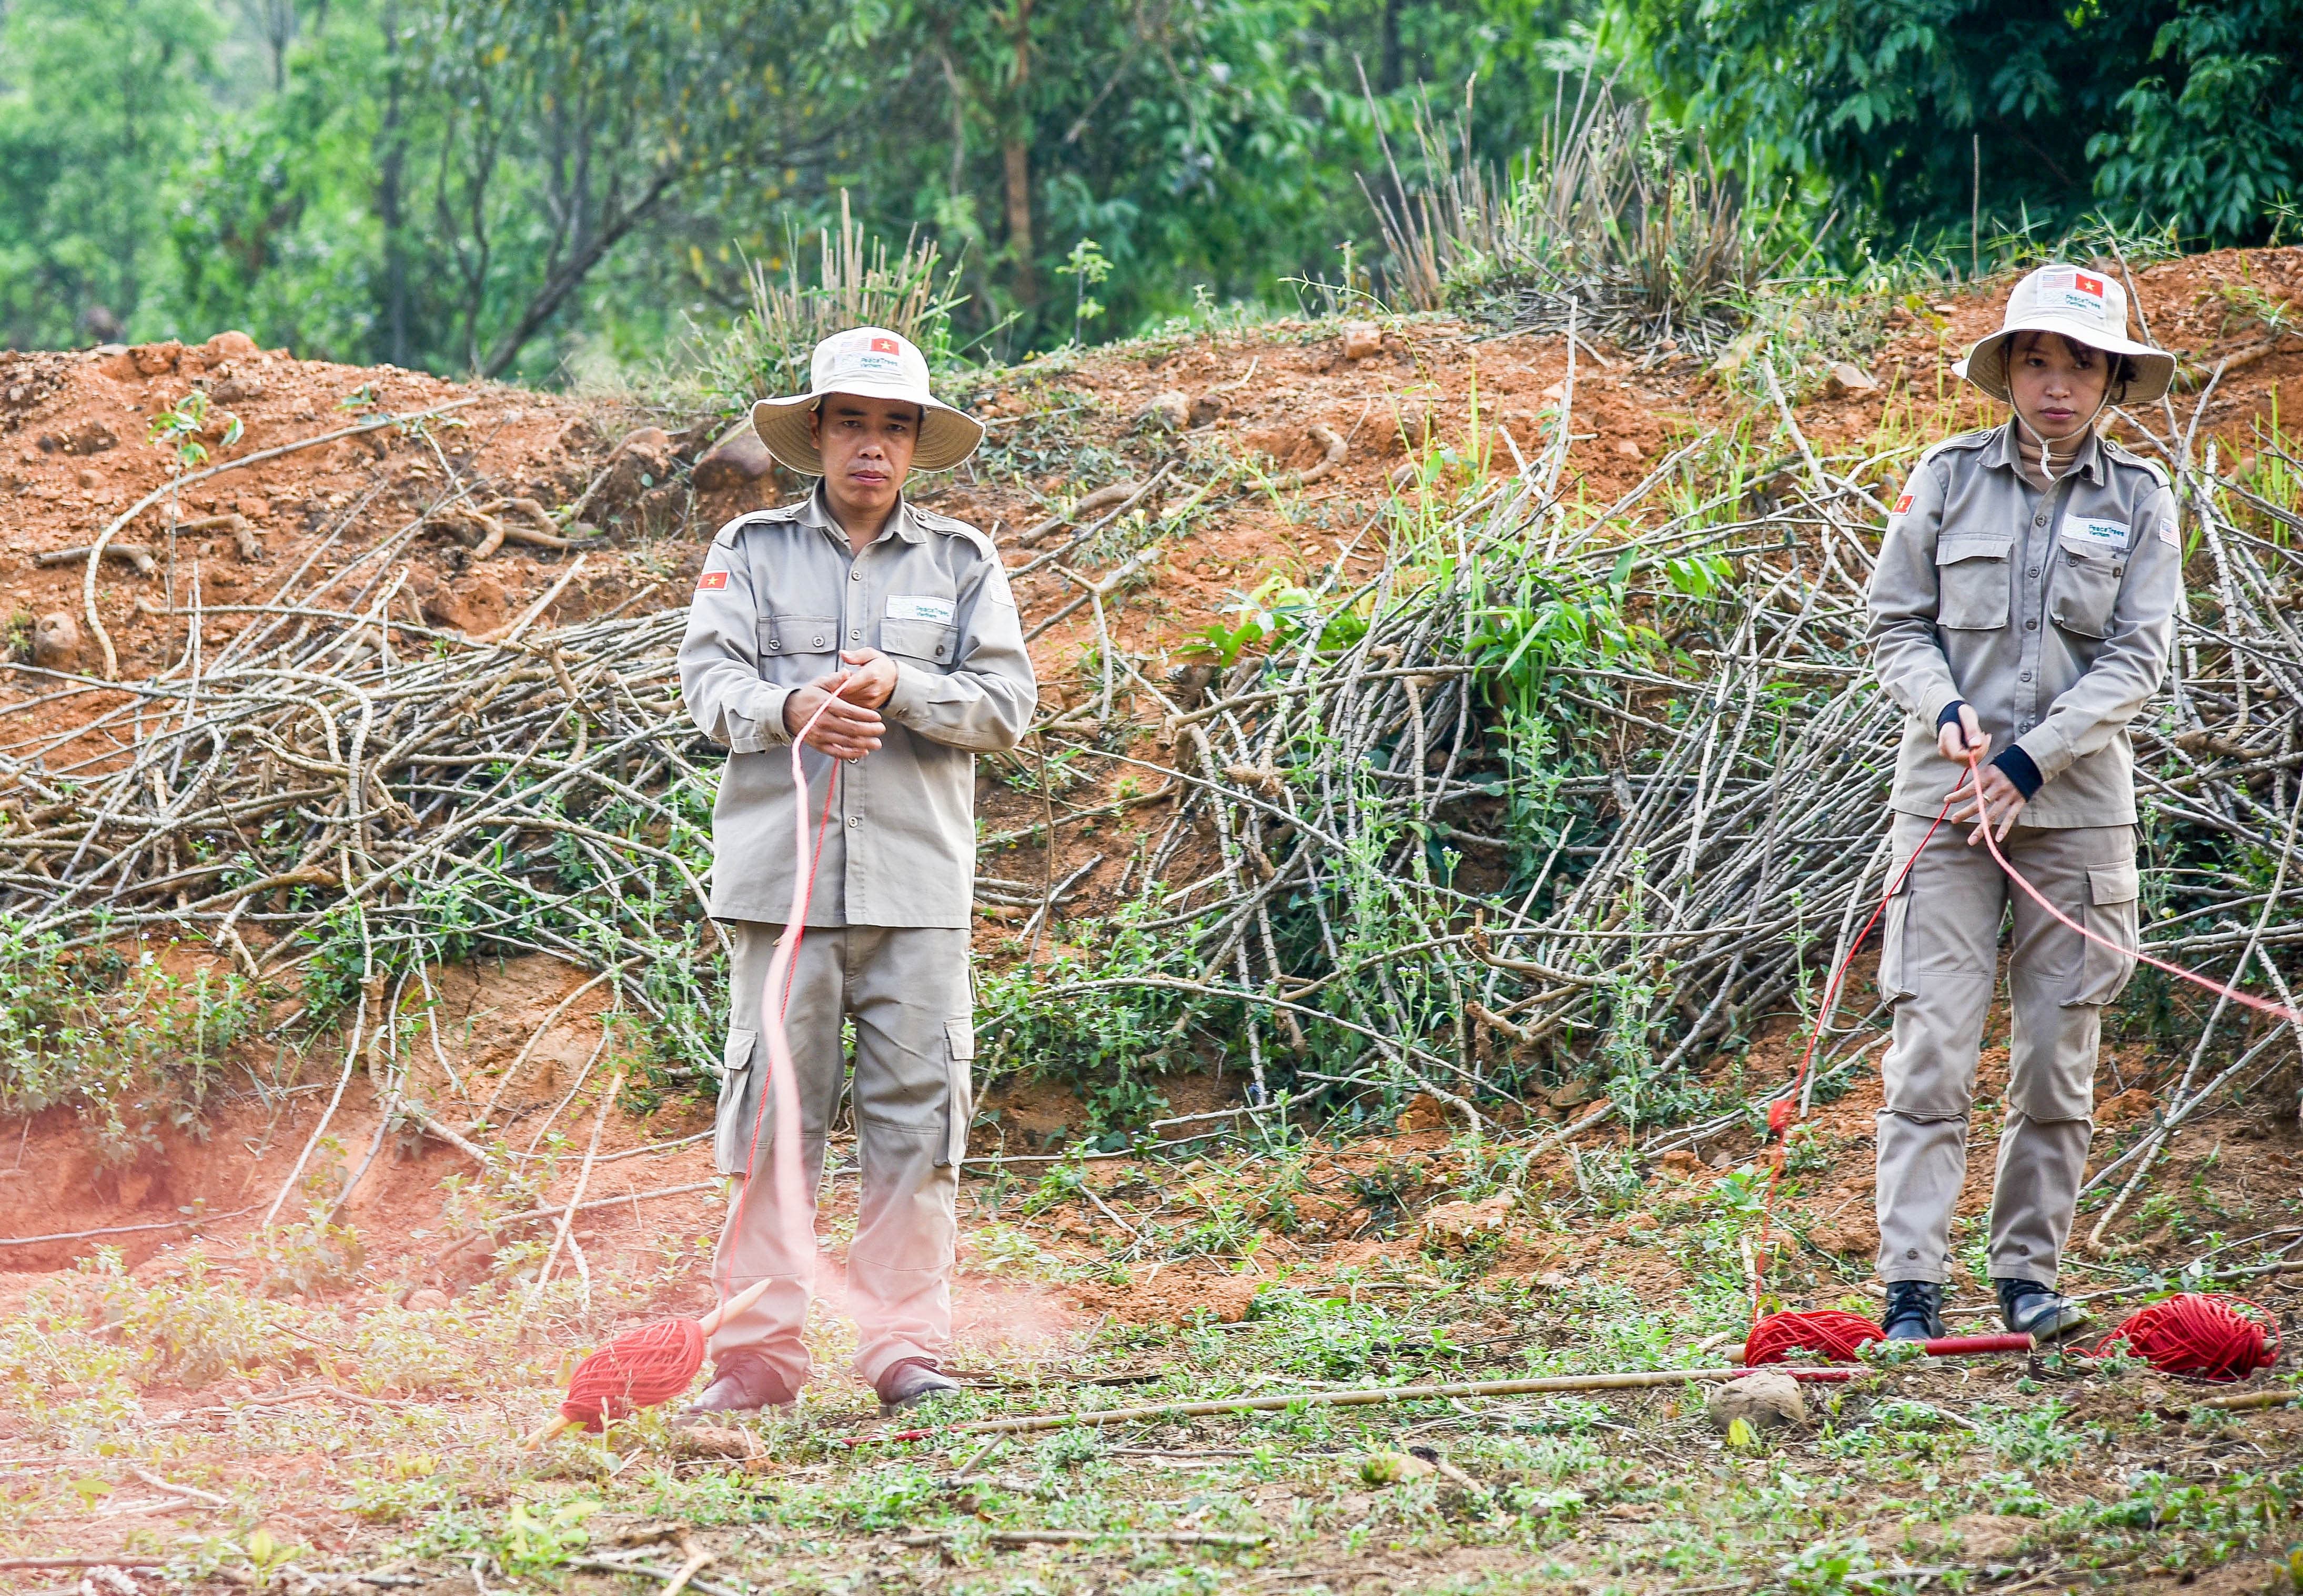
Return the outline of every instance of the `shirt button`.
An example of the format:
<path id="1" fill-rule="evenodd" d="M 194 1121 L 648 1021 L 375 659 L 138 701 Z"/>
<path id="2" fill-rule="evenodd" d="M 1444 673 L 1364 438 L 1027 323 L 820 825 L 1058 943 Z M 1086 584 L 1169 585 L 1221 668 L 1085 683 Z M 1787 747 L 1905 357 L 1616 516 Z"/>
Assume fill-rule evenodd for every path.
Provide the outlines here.
<path id="1" fill-rule="evenodd" d="M 853 629 L 853 628 L 848 634 L 852 641 L 860 639 L 860 629 Z"/>
<path id="2" fill-rule="evenodd" d="M 2032 672 L 2027 671 L 2020 673 L 2020 680 L 2027 682 L 2032 680 Z"/>
<path id="3" fill-rule="evenodd" d="M 814 646 L 820 648 L 825 645 L 825 638 L 822 635 L 819 634 L 814 638 Z"/>
<path id="4" fill-rule="evenodd" d="M 847 822 L 848 826 L 852 829 L 860 827 L 860 816 L 850 816 Z"/>
<path id="5" fill-rule="evenodd" d="M 2035 527 L 2044 527 L 2046 518 L 2044 514 L 2035 518 Z"/>
<path id="6" fill-rule="evenodd" d="M 2038 577 L 2040 573 L 2038 568 L 2030 568 L 2026 573 L 2028 577 L 2035 578 Z"/>
<path id="7" fill-rule="evenodd" d="M 851 581 L 860 581 L 860 570 L 851 570 Z"/>
<path id="8" fill-rule="evenodd" d="M 2029 621 L 2025 623 L 2027 630 L 2037 630 L 2038 621 L 2035 619 Z"/>

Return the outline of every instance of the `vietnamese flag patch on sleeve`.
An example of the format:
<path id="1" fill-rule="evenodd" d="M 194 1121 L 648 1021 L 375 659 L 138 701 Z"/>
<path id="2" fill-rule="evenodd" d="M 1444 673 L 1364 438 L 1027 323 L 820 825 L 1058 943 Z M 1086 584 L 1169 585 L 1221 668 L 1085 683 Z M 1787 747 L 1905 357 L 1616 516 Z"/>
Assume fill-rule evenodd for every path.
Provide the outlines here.
<path id="1" fill-rule="evenodd" d="M 1913 502 L 1913 494 L 1907 490 L 1895 501 L 1892 513 L 1899 515 L 1908 512 Z"/>
<path id="2" fill-rule="evenodd" d="M 696 591 L 723 591 L 728 586 L 728 574 L 725 570 L 706 571 L 700 577 Z"/>

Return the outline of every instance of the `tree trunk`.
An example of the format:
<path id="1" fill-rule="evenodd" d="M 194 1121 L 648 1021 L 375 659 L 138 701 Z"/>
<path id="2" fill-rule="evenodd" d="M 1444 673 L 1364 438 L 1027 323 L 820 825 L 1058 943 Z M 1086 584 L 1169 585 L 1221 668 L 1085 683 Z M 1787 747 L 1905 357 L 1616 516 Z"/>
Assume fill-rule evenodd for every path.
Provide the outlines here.
<path id="1" fill-rule="evenodd" d="M 406 140 L 401 128 L 402 62 L 397 45 L 397 4 L 387 2 L 382 14 L 386 66 L 387 100 L 378 133 L 376 207 L 384 235 L 384 329 L 383 356 L 387 363 L 404 368 L 409 367 L 408 273 L 402 214 L 402 183 Z"/>
<path id="2" fill-rule="evenodd" d="M 1014 54 L 1013 101 L 1008 131 L 1001 144 L 1008 229 L 1018 300 L 1028 306 L 1039 300 L 1033 226 L 1029 149 L 1032 131 L 1029 98 L 1030 50 L 1028 25 L 1033 0 L 1015 0 L 1010 18 Z"/>
<path id="3" fill-rule="evenodd" d="M 1379 82 L 1385 94 L 1395 92 L 1403 86 L 1404 64 L 1398 16 L 1398 0 L 1384 0 L 1381 10 Z"/>

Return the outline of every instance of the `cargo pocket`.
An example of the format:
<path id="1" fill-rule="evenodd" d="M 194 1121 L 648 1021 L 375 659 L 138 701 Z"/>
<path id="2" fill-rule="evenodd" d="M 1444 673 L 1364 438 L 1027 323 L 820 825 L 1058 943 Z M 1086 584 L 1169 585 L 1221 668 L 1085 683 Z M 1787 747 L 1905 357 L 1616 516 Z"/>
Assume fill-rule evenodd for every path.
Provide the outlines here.
<path id="1" fill-rule="evenodd" d="M 2066 546 L 2057 550 L 2048 604 L 2049 618 L 2062 631 L 2097 640 L 2108 635 L 2128 554 Z"/>
<path id="2" fill-rule="evenodd" d="M 1936 555 L 1938 570 L 1937 622 L 1941 627 L 1955 629 L 1997 629 L 2009 624 L 2012 536 L 1939 538 Z"/>
<path id="3" fill-rule="evenodd" d="M 959 1164 L 964 1160 L 974 1109 L 972 1068 L 976 1048 L 971 1018 L 951 1018 L 946 1024 L 949 1080 L 946 1108 L 947 1117 L 943 1153 L 936 1161 L 938 1168 Z"/>
<path id="4" fill-rule="evenodd" d="M 2115 945 L 2110 949 L 2090 940 L 2085 943 L 2077 986 L 2062 1006 L 2105 1005 L 2118 996 L 2136 968 L 2138 944 L 2139 877 L 2137 865 L 2130 861 L 2089 867 L 2088 873 L 2089 893 L 2080 918 L 2087 930 Z"/>
<path id="5" fill-rule="evenodd" d="M 760 1033 L 753 1029 L 730 1029 L 720 1069 L 720 1092 L 714 1127 L 714 1164 L 721 1174 L 742 1176 L 747 1172 L 752 1135 L 751 1100 L 747 1090 L 753 1079 L 752 1065 L 758 1051 Z"/>
<path id="6" fill-rule="evenodd" d="M 1908 938 L 1909 910 L 1912 899 L 1911 872 L 1904 870 L 1905 860 L 1896 860 L 1892 867 L 1903 874 L 1882 916 L 1882 933 L 1877 987 L 1882 1000 L 1890 1002 L 1915 995 L 1917 990 L 1911 978 Z"/>

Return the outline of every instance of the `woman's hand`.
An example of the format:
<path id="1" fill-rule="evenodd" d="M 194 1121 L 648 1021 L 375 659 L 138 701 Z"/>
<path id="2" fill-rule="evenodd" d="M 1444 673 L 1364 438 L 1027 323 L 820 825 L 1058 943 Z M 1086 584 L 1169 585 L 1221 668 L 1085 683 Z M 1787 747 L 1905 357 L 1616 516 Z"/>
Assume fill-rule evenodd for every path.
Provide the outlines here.
<path id="1" fill-rule="evenodd" d="M 1962 701 L 1958 706 L 1956 722 L 1944 723 L 1939 729 L 1939 751 L 1944 758 L 1965 765 L 1971 751 L 1978 762 L 1989 758 L 1989 738 L 1980 730 L 1979 722 L 1973 708 Z"/>
<path id="2" fill-rule="evenodd" d="M 1969 772 L 1953 790 L 1950 799 L 1955 806 L 1948 818 L 1954 823 L 1978 823 L 1968 840 L 1970 847 L 1983 840 L 1982 824 L 1996 825 L 1995 836 L 2003 841 L 2029 800 L 1996 765 L 1981 765 Z"/>

